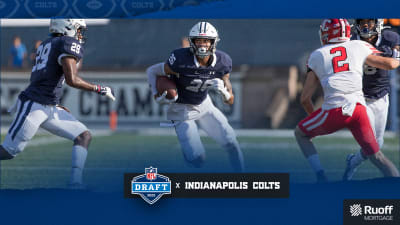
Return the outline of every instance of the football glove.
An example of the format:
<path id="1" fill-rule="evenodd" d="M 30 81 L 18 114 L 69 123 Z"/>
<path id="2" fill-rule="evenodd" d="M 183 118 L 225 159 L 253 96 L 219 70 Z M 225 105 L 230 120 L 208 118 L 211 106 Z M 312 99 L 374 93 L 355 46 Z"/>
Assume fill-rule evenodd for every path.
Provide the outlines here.
<path id="1" fill-rule="evenodd" d="M 385 46 L 378 47 L 378 50 L 382 52 L 381 56 L 386 57 L 395 57 L 393 53 L 394 53 L 392 48 L 389 46 L 383 45 Z"/>
<path id="2" fill-rule="evenodd" d="M 109 98 L 113 101 L 115 101 L 115 98 L 113 90 L 109 87 L 105 86 L 97 85 L 95 91 L 96 92 L 100 95 L 105 96 Z"/>
<path id="3" fill-rule="evenodd" d="M 225 86 L 223 80 L 218 78 L 215 78 L 211 80 L 211 83 L 210 88 L 220 93 L 225 101 L 228 101 L 231 97 L 231 95 Z"/>
<path id="4" fill-rule="evenodd" d="M 168 99 L 166 98 L 167 92 L 168 91 L 164 91 L 161 95 L 157 96 L 156 94 L 155 97 L 155 101 L 160 104 L 169 104 L 174 102 L 178 99 L 178 95 L 177 95 L 172 99 Z"/>

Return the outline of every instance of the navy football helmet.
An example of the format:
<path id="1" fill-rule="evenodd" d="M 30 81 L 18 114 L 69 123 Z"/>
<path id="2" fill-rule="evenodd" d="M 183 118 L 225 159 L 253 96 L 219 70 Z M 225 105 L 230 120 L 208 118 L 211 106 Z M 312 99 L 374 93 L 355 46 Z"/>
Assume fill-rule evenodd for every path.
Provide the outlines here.
<path id="1" fill-rule="evenodd" d="M 365 39 L 370 38 L 377 35 L 380 35 L 384 27 L 383 24 L 383 19 L 368 19 L 369 21 L 368 26 L 361 24 L 362 20 L 366 20 L 364 19 L 355 19 L 356 25 L 355 23 L 355 28 L 357 33 L 360 37 Z"/>

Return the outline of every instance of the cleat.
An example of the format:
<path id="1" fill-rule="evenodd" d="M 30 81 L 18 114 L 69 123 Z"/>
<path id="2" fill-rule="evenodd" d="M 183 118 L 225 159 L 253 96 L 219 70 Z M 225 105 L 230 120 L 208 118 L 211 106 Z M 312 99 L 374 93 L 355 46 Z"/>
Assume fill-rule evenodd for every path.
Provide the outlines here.
<path id="1" fill-rule="evenodd" d="M 316 174 L 317 178 L 317 183 L 327 183 L 328 181 L 328 180 L 323 170 L 320 170 L 322 171 L 318 171 Z"/>
<path id="2" fill-rule="evenodd" d="M 351 165 L 351 161 L 355 156 L 355 154 L 349 154 L 346 158 L 346 168 L 342 178 L 343 181 L 350 181 L 352 178 L 357 169 L 357 167 L 352 168 Z"/>

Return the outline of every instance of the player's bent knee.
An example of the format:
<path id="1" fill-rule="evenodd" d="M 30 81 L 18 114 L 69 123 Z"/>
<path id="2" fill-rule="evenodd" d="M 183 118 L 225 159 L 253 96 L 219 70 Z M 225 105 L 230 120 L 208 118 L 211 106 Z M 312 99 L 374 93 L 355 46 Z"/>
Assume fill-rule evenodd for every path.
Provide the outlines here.
<path id="1" fill-rule="evenodd" d="M 78 136 L 74 139 L 74 145 L 80 145 L 86 148 L 88 148 L 89 145 L 91 141 L 92 137 L 91 133 L 87 130 L 88 131 L 85 131 Z"/>

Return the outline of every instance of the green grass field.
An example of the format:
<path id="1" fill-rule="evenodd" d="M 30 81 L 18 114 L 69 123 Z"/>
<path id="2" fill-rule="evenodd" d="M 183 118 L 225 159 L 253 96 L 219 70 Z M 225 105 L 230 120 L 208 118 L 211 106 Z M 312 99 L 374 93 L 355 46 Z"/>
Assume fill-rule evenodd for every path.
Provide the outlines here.
<path id="1" fill-rule="evenodd" d="M 144 173 L 144 168 L 150 166 L 157 167 L 159 173 L 174 172 L 232 172 L 231 168 L 225 151 L 209 138 L 202 138 L 207 152 L 207 160 L 204 168 L 198 169 L 189 167 L 184 161 L 177 138 L 173 136 L 155 136 L 135 134 L 126 132 L 100 136 L 94 136 L 91 144 L 84 174 L 85 183 L 92 189 L 96 191 L 119 191 L 123 189 L 123 174 L 127 172 Z M 32 140 L 32 145 L 28 146 L 22 153 L 12 160 L 1 162 L 1 189 L 58 188 L 65 188 L 70 176 L 71 150 L 72 142 L 59 139 L 54 140 L 52 135 L 39 135 Z M 310 167 L 297 146 L 294 137 L 238 137 L 244 155 L 247 172 L 289 172 L 291 182 L 302 183 L 314 182 L 315 178 Z M 320 154 L 321 161 L 331 182 L 340 180 L 345 166 L 345 158 L 348 153 L 355 152 L 358 148 L 357 144 L 352 138 L 324 137 L 315 139 L 316 146 Z M 383 151 L 397 166 L 399 163 L 398 138 L 386 138 Z M 354 179 L 367 179 L 381 176 L 378 170 L 374 168 L 370 162 L 366 162 L 360 168 Z"/>

